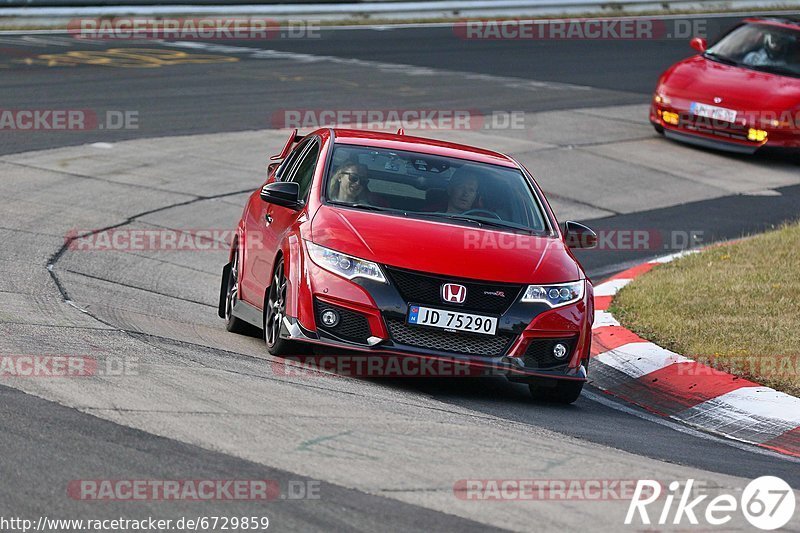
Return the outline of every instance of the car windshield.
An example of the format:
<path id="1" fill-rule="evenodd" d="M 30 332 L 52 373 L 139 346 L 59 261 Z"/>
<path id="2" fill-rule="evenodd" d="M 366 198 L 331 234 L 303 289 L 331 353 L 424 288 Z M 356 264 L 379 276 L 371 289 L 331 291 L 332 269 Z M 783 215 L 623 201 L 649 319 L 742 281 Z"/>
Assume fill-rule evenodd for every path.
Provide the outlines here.
<path id="1" fill-rule="evenodd" d="M 746 24 L 735 29 L 706 51 L 704 56 L 712 60 L 736 65 L 756 70 L 794 77 L 800 77 L 800 29 L 796 30 L 767 24 Z"/>
<path id="2" fill-rule="evenodd" d="M 531 186 L 522 172 L 518 169 L 426 154 L 351 145 L 336 144 L 325 188 L 327 202 L 363 210 L 382 211 L 410 218 L 433 219 L 459 224 L 516 232 L 547 233 L 548 229 L 546 218 Z"/>

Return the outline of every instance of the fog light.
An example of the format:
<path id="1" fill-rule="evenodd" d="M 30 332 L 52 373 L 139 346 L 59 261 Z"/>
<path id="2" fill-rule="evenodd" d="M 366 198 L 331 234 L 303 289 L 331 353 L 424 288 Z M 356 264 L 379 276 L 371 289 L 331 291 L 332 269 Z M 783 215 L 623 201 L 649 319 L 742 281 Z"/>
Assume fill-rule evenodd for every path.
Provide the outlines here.
<path id="1" fill-rule="evenodd" d="M 561 343 L 557 343 L 553 349 L 553 356 L 557 359 L 562 359 L 566 356 L 568 351 L 566 346 Z"/>
<path id="2" fill-rule="evenodd" d="M 748 129 L 748 140 L 758 142 L 762 142 L 767 139 L 768 132 L 763 130 L 753 128 Z"/>
<path id="3" fill-rule="evenodd" d="M 679 117 L 678 113 L 664 111 L 662 114 L 662 119 L 667 123 L 673 125 L 679 125 Z"/>
<path id="4" fill-rule="evenodd" d="M 332 310 L 326 310 L 321 314 L 321 318 L 324 325 L 328 327 L 332 327 L 336 326 L 339 322 L 339 317 L 338 313 Z"/>

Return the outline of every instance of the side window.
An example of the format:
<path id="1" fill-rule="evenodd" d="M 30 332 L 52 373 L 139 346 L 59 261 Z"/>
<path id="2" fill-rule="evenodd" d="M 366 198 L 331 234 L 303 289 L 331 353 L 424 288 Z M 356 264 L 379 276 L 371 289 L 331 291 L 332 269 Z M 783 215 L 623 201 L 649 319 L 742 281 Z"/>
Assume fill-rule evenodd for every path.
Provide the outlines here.
<path id="1" fill-rule="evenodd" d="M 297 182 L 299 185 L 301 199 L 305 199 L 309 193 L 313 179 L 320 151 L 320 146 L 318 142 L 312 142 L 305 152 L 300 157 L 297 164 L 294 168 L 291 175 L 287 175 L 287 181 Z"/>
<path id="2" fill-rule="evenodd" d="M 276 172 L 276 179 L 280 181 L 285 181 L 287 174 L 297 160 L 300 155 L 308 145 L 310 141 L 305 141 L 296 146 L 284 160 L 280 165 Z"/>

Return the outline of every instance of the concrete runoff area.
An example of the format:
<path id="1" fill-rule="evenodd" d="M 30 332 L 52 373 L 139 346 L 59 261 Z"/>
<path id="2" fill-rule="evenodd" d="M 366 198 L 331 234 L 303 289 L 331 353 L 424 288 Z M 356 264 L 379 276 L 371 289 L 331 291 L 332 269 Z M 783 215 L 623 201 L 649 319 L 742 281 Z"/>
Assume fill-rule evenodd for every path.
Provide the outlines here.
<path id="1" fill-rule="evenodd" d="M 213 251 L 65 251 L 52 270 L 71 303 L 66 303 L 47 268 L 69 232 L 118 226 L 122 228 L 233 229 L 248 193 L 262 183 L 265 158 L 283 144 L 287 131 L 266 130 L 128 141 L 106 145 L 88 145 L 3 156 L 0 160 L 4 181 L 1 233 L 5 246 L 0 297 L 5 316 L 0 352 L 113 355 L 134 360 L 137 371 L 130 375 L 66 379 L 7 379 L 8 386 L 110 422 L 259 464 L 488 525 L 526 531 L 534 521 L 552 531 L 591 523 L 599 530 L 616 530 L 621 525 L 630 500 L 594 502 L 546 501 L 479 502 L 454 496 L 453 484 L 466 479 L 701 479 L 735 494 L 748 480 L 655 460 L 456 405 L 404 387 L 340 377 L 296 377 L 285 371 L 282 360 L 268 355 L 262 340 L 227 333 L 216 315 L 220 270 L 227 257 L 223 246 Z M 657 137 L 646 120 L 644 105 L 574 110 L 525 115 L 535 139 L 519 139 L 519 132 L 420 132 L 429 135 L 504 151 L 519 158 L 538 178 L 559 217 L 587 220 L 614 213 L 628 213 L 800 183 L 800 176 L 789 163 L 748 162 L 671 143 Z M 568 137 L 558 126 L 573 128 L 579 122 L 602 123 L 598 137 Z M 686 169 L 696 166 L 707 170 L 697 175 Z M 682 161 L 677 169 L 664 161 Z"/>

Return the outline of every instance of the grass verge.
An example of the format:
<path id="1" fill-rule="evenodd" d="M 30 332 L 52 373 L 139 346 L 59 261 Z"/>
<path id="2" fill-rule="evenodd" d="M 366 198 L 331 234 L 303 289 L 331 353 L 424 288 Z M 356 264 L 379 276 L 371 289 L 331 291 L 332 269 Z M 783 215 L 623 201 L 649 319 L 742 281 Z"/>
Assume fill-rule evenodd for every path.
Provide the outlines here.
<path id="1" fill-rule="evenodd" d="M 800 223 L 785 225 L 773 231 L 724 246 L 714 247 L 657 267 L 629 284 L 615 297 L 610 310 L 622 325 L 658 345 L 721 370 L 741 376 L 800 397 Z"/>

